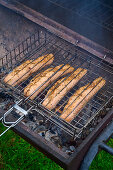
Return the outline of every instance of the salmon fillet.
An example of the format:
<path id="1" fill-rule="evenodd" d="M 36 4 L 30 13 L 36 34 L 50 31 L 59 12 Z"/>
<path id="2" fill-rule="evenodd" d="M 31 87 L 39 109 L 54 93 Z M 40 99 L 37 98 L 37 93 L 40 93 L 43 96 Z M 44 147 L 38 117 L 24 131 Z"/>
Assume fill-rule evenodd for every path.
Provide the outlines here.
<path id="1" fill-rule="evenodd" d="M 54 59 L 53 54 L 48 54 L 50 55 L 45 55 L 40 57 L 33 61 L 34 60 L 28 60 L 23 63 L 19 66 L 17 67 L 4 78 L 4 82 L 10 85 L 15 86 L 26 79 L 33 73 L 39 70 L 39 69 L 44 67 L 52 63 Z"/>
<path id="2" fill-rule="evenodd" d="M 68 92 L 72 89 L 70 88 L 73 88 L 77 83 L 87 72 L 87 70 L 82 68 L 79 68 L 71 74 L 68 78 L 65 77 L 57 81 L 48 91 L 44 101 L 42 104 L 44 106 L 50 110 L 54 109 L 58 103 L 66 94 Z"/>
<path id="3" fill-rule="evenodd" d="M 61 65 L 60 65 L 54 68 L 50 68 L 40 73 L 32 79 L 28 85 L 28 86 L 25 87 L 24 91 L 24 95 L 26 96 L 30 96 L 30 99 L 33 99 L 43 90 L 51 83 L 62 75 L 62 76 L 73 71 L 75 69 L 68 64 L 64 65 L 65 66 Z M 34 94 L 32 93 L 35 92 Z M 35 91 L 36 89 L 36 93 Z"/>
<path id="4" fill-rule="evenodd" d="M 89 84 L 88 84 L 78 89 L 74 94 L 74 95 L 71 96 L 67 104 L 64 108 L 63 112 L 60 117 L 60 118 L 64 119 L 68 122 L 71 122 L 74 118 L 83 108 L 94 95 L 105 85 L 106 81 L 101 77 L 100 77 L 96 79 L 95 79 L 90 86 Z"/>

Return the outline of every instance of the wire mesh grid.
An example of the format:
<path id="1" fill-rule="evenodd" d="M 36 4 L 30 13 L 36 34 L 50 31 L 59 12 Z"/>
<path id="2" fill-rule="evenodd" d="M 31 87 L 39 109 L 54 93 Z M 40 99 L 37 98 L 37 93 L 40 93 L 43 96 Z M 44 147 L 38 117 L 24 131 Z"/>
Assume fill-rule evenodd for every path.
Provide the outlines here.
<path id="1" fill-rule="evenodd" d="M 91 0 L 93 1 L 87 0 L 77 1 L 69 0 L 71 1 L 63 0 L 65 1 L 59 0 L 48 0 L 55 4 L 60 6 L 68 10 L 70 10 L 78 14 L 79 15 L 88 19 L 95 23 L 104 27 L 111 31 L 113 31 L 113 6 L 111 1 L 105 1 L 107 2 L 100 0 Z"/>
<path id="2" fill-rule="evenodd" d="M 26 80 L 25 80 L 13 87 L 4 82 L 4 77 L 2 78 L 1 82 L 7 87 L 11 88 L 14 92 L 19 94 L 19 100 L 21 95 L 22 99 L 21 105 L 25 108 L 26 102 L 29 106 L 29 110 L 36 106 L 38 111 L 41 115 L 45 116 L 46 120 L 53 122 L 64 130 L 68 133 L 72 135 L 79 136 L 74 132 L 79 129 L 79 134 L 82 130 L 96 115 L 112 97 L 113 87 L 113 69 L 111 65 L 102 61 L 98 58 L 67 42 L 49 33 L 44 31 L 39 31 L 35 34 L 30 37 L 20 44 L 17 48 L 10 52 L 7 56 L 3 57 L 0 61 L 1 67 L 1 71 L 5 76 L 16 67 L 25 61 L 29 59 L 35 59 L 43 55 L 52 53 L 54 56 L 54 61 L 51 66 L 47 66 L 39 71 L 34 73 Z M 87 73 L 81 79 L 58 103 L 54 110 L 49 110 L 42 105 L 42 103 L 48 91 L 54 84 L 58 79 L 58 78 L 52 82 L 47 84 L 49 85 L 44 88 L 42 92 L 37 95 L 34 100 L 29 100 L 30 96 L 26 97 L 24 95 L 24 89 L 35 76 L 39 76 L 40 72 L 51 67 L 51 71 L 55 67 L 62 64 L 61 68 L 53 73 L 42 85 L 42 86 L 47 82 L 60 70 L 67 64 L 74 68 L 73 72 L 68 74 L 63 76 L 64 71 L 59 77 L 64 77 L 63 81 L 73 74 L 74 71 L 80 68 L 87 69 Z M 77 89 L 91 82 L 100 76 L 104 78 L 106 82 L 105 86 L 98 92 L 76 116 L 70 123 L 65 121 L 65 120 L 60 118 L 60 114 L 63 110 L 69 99 Z M 37 91 L 42 87 L 40 87 L 35 90 Z M 31 96 L 34 94 L 32 92 Z"/>

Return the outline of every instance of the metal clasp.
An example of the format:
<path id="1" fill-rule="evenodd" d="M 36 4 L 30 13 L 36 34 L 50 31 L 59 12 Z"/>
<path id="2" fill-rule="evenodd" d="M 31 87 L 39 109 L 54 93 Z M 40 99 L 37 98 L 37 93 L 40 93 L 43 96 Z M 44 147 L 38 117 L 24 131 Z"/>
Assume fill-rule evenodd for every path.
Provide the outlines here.
<path id="1" fill-rule="evenodd" d="M 8 128 L 0 134 L 0 137 L 4 134 L 11 128 L 15 126 L 27 115 L 29 110 L 27 111 L 22 108 L 18 105 L 19 101 L 18 103 L 14 104 L 14 106 L 9 109 L 3 116 L 3 117 L 0 118 L 0 121 L 2 121 L 2 124 L 6 127 Z M 22 114 L 16 121 L 12 122 L 6 121 L 7 114 L 8 116 L 13 110 L 14 109 L 15 109 L 22 113 Z"/>

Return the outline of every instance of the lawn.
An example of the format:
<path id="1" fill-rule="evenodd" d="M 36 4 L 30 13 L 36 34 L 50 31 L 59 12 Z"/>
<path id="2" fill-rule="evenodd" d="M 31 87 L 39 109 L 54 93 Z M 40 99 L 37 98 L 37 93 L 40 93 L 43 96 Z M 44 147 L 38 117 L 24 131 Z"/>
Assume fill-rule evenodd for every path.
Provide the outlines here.
<path id="1" fill-rule="evenodd" d="M 49 159 L 44 155 L 38 151 L 28 143 L 20 137 L 10 130 L 4 135 L 4 136 L 0 138 L 0 169 L 11 170 L 15 170 L 19 169 L 21 170 L 25 169 L 32 170 L 64 170 L 54 162 Z M 90 167 L 90 170 L 113 170 L 113 156 L 112 156 L 107 153 L 103 151 L 101 151 L 96 157 L 94 161 L 92 163 Z M 112 147 L 113 147 L 113 139 L 110 139 L 111 140 L 107 143 Z M 3 130 L 3 127 L 0 123 L 0 131 Z"/>

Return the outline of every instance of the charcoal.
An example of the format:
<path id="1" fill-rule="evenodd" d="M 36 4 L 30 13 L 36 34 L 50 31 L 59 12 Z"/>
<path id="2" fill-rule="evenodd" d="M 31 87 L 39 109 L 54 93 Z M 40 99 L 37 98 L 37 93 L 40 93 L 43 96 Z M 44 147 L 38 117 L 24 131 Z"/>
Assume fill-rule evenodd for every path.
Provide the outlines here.
<path id="1" fill-rule="evenodd" d="M 110 109 L 111 108 L 106 108 L 107 113 Z"/>
<path id="2" fill-rule="evenodd" d="M 23 121 L 24 124 L 29 128 L 39 135 L 44 138 L 48 141 L 50 141 L 53 143 L 64 152 L 70 155 L 74 152 L 75 152 L 76 149 L 90 133 L 91 132 L 94 130 L 97 125 L 97 124 L 101 122 L 103 117 L 107 114 L 110 109 L 110 107 L 106 107 L 92 120 L 90 124 L 88 124 L 86 128 L 84 128 L 82 133 L 80 133 L 81 131 L 81 129 L 76 129 L 75 135 L 75 139 L 74 139 L 67 134 L 60 128 L 46 120 L 42 115 L 38 114 L 37 113 L 36 111 L 29 113 Z M 2 107 L 6 106 L 7 101 L 9 103 L 8 107 L 11 107 L 11 101 L 13 105 L 13 98 L 11 98 L 6 94 L 4 95 L 8 97 L 6 99 L 2 98 L 0 101 L 0 107 Z M 16 111 L 15 113 L 14 111 L 14 116 L 17 117 L 21 115 L 22 114 L 18 111 Z M 81 118 L 86 119 L 85 115 Z M 89 114 L 87 111 L 87 114 L 91 115 L 89 110 Z M 9 100 L 11 100 L 10 104 L 9 101 Z M 78 137 L 76 137 L 77 136 L 78 134 Z M 93 107 L 92 109 L 94 109 Z M 89 109 L 90 110 L 90 107 Z"/>
<path id="3" fill-rule="evenodd" d="M 51 128 L 49 129 L 51 133 L 56 134 L 57 132 L 56 133 L 57 127 L 55 126 L 51 126 L 53 127 L 49 127 Z"/>
<path id="4" fill-rule="evenodd" d="M 76 147 L 77 147 L 81 144 L 83 140 L 82 141 L 82 137 L 77 139 L 76 140 Z"/>
<path id="5" fill-rule="evenodd" d="M 34 114 L 33 119 L 33 121 L 36 122 L 37 120 L 36 116 Z"/>
<path id="6" fill-rule="evenodd" d="M 76 140 L 72 139 L 74 140 L 69 140 L 68 142 L 68 146 L 76 146 Z"/>
<path id="7" fill-rule="evenodd" d="M 34 117 L 32 114 L 28 114 L 30 120 L 33 121 Z"/>
<path id="8" fill-rule="evenodd" d="M 45 133 L 45 139 L 49 141 L 51 141 L 51 138 L 55 136 L 56 136 L 56 134 L 52 134 L 49 130 Z"/>
<path id="9" fill-rule="evenodd" d="M 76 131 L 77 134 L 81 132 L 80 131 L 82 130 L 78 129 Z"/>
<path id="10" fill-rule="evenodd" d="M 57 128 L 57 132 L 60 137 L 62 134 L 62 130 L 59 128 Z"/>
<path id="11" fill-rule="evenodd" d="M 71 146 L 69 147 L 72 152 L 74 152 L 75 151 L 75 147 L 73 146 Z"/>
<path id="12" fill-rule="evenodd" d="M 37 124 L 40 125 L 44 124 L 44 120 L 43 120 L 42 116 L 39 116 L 37 119 L 37 117 L 33 120 L 36 121 Z"/>
<path id="13" fill-rule="evenodd" d="M 98 123 L 101 122 L 102 119 L 100 117 L 97 121 Z"/>
<path id="14" fill-rule="evenodd" d="M 66 153 L 69 155 L 73 154 L 72 153 L 72 151 L 70 150 L 66 150 Z"/>
<path id="15" fill-rule="evenodd" d="M 37 133 L 41 132 L 46 131 L 46 130 L 45 126 L 41 125 L 39 126 L 37 126 L 35 130 Z"/>
<path id="16" fill-rule="evenodd" d="M 14 99 L 14 98 L 5 91 L 2 91 L 4 90 L 0 88 L 0 108 L 6 110 L 8 110 L 6 109 L 13 105 Z"/>
<path id="17" fill-rule="evenodd" d="M 88 129 L 90 130 L 91 133 L 94 129 L 95 128 L 93 128 Z"/>
<path id="18" fill-rule="evenodd" d="M 58 148 L 59 144 L 61 148 L 61 146 L 59 143 L 61 143 L 59 141 L 59 137 L 57 136 L 53 136 L 52 138 L 51 136 L 51 140 Z"/>
<path id="19" fill-rule="evenodd" d="M 43 131 L 37 134 L 41 135 L 40 136 L 44 137 L 45 135 L 45 131 Z"/>
<path id="20" fill-rule="evenodd" d="M 62 149 L 63 153 L 64 151 L 65 153 L 68 148 L 65 146 L 63 146 Z"/>
<path id="21" fill-rule="evenodd" d="M 30 121 L 29 121 L 25 124 L 30 128 L 32 129 L 30 130 L 34 130 L 36 128 L 36 124 L 34 122 Z"/>
<path id="22" fill-rule="evenodd" d="M 63 136 L 59 136 L 59 138 L 60 144 L 65 146 L 67 143 L 68 142 L 65 136 L 61 135 Z"/>

